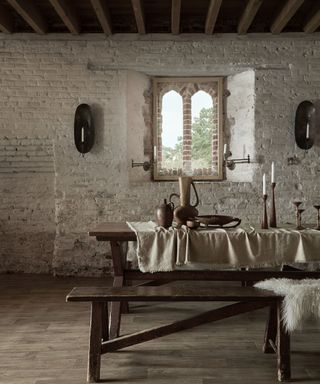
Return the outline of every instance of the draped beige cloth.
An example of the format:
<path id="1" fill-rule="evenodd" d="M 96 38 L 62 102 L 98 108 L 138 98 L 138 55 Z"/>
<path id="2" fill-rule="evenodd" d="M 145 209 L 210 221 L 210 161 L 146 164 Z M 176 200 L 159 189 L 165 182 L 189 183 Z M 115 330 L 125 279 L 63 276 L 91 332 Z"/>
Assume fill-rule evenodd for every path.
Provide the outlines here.
<path id="1" fill-rule="evenodd" d="M 297 263 L 320 262 L 320 231 L 309 229 L 299 231 L 292 228 L 274 228 L 265 230 L 252 226 L 229 229 L 220 228 L 191 230 L 187 227 L 163 229 L 152 222 L 128 222 L 129 227 L 137 234 L 137 254 L 139 269 L 143 272 L 173 271 L 177 266 L 189 264 L 205 264 L 209 267 L 215 266 L 250 267 L 273 266 L 280 265 L 284 263 Z"/>

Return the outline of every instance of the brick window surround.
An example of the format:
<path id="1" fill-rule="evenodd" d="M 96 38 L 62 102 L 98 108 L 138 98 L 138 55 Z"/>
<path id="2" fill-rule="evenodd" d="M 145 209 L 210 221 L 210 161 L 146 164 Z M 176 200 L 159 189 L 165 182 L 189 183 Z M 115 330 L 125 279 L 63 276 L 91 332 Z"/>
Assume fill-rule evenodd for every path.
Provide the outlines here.
<path id="1" fill-rule="evenodd" d="M 222 109 L 223 77 L 202 77 L 200 78 L 154 78 L 153 83 L 154 107 L 153 111 L 154 117 L 154 130 L 153 134 L 154 140 L 154 168 L 153 172 L 154 180 L 174 180 L 181 176 L 186 175 L 191 176 L 196 180 L 223 180 L 223 175 L 222 162 L 223 164 L 222 141 L 223 136 L 222 127 Z M 165 168 L 162 163 L 163 162 L 162 143 L 162 100 L 164 95 L 170 91 L 174 91 L 182 97 L 183 117 L 182 168 Z M 213 112 L 212 145 L 211 166 L 206 168 L 200 168 L 192 169 L 192 97 L 199 91 L 203 91 L 212 97 Z"/>

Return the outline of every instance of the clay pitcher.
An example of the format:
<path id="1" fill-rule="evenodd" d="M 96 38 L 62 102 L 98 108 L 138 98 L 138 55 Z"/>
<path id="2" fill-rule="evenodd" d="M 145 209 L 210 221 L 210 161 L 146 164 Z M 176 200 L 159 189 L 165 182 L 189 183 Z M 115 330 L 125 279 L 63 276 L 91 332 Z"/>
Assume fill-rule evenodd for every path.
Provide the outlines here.
<path id="1" fill-rule="evenodd" d="M 179 187 L 180 193 L 179 195 L 175 194 L 170 194 L 170 201 L 173 196 L 180 197 L 180 204 L 174 211 L 174 218 L 178 225 L 186 225 L 187 220 L 195 218 L 198 214 L 198 210 L 195 207 L 199 204 L 199 200 L 197 192 L 193 180 L 192 182 L 192 177 L 179 177 Z M 191 205 L 190 202 L 191 186 L 192 186 L 196 197 L 196 201 L 195 205 Z"/>
<path id="2" fill-rule="evenodd" d="M 164 199 L 164 203 L 157 207 L 156 214 L 156 224 L 165 228 L 169 228 L 172 224 L 173 218 L 173 214 L 174 206 L 172 202 L 167 203 L 167 199 Z"/>

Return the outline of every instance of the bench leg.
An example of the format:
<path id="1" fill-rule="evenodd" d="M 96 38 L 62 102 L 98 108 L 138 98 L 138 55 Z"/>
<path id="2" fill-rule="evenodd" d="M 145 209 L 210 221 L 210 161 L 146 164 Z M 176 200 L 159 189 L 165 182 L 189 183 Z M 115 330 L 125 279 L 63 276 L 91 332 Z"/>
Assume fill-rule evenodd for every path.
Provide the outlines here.
<path id="1" fill-rule="evenodd" d="M 277 304 L 277 349 L 278 377 L 278 381 L 289 381 L 291 377 L 290 349 L 290 336 L 285 329 L 283 320 L 282 319 L 282 300 L 279 300 Z"/>
<path id="2" fill-rule="evenodd" d="M 274 303 L 270 305 L 269 314 L 269 316 L 267 321 L 264 340 L 263 348 L 263 352 L 266 353 L 275 353 L 277 330 L 277 305 L 278 304 Z"/>
<path id="3" fill-rule="evenodd" d="M 102 328 L 102 323 L 103 311 L 105 307 L 105 303 L 96 302 L 92 302 L 91 307 L 90 330 L 88 361 L 87 382 L 90 383 L 97 383 L 100 379 L 101 350 Z"/>

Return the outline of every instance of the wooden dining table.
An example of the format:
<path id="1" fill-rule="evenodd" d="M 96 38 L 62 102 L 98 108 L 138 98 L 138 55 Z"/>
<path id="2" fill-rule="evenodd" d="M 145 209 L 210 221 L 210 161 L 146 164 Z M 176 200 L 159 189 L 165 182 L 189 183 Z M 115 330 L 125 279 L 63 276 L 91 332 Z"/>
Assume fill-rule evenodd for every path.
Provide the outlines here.
<path id="1" fill-rule="evenodd" d="M 227 281 L 252 282 L 263 280 L 269 278 L 288 278 L 292 279 L 315 278 L 320 278 L 320 271 L 301 270 L 294 268 L 289 268 L 289 270 L 282 268 L 258 269 L 260 268 L 229 268 L 225 270 L 187 270 L 179 269 L 167 272 L 162 272 L 148 273 L 142 272 L 138 269 L 132 269 L 126 258 L 126 246 L 129 241 L 137 241 L 136 233 L 124 222 L 104 222 L 97 225 L 94 229 L 89 231 L 90 236 L 96 237 L 97 241 L 109 242 L 111 247 L 111 252 L 113 268 L 113 287 L 121 287 L 132 284 L 131 281 L 141 281 L 140 285 L 162 285 L 174 281 L 180 280 L 203 281 Z M 126 312 L 126 306 L 118 302 L 113 302 L 110 309 L 109 330 L 109 336 L 111 339 L 119 336 L 121 313 Z"/>

